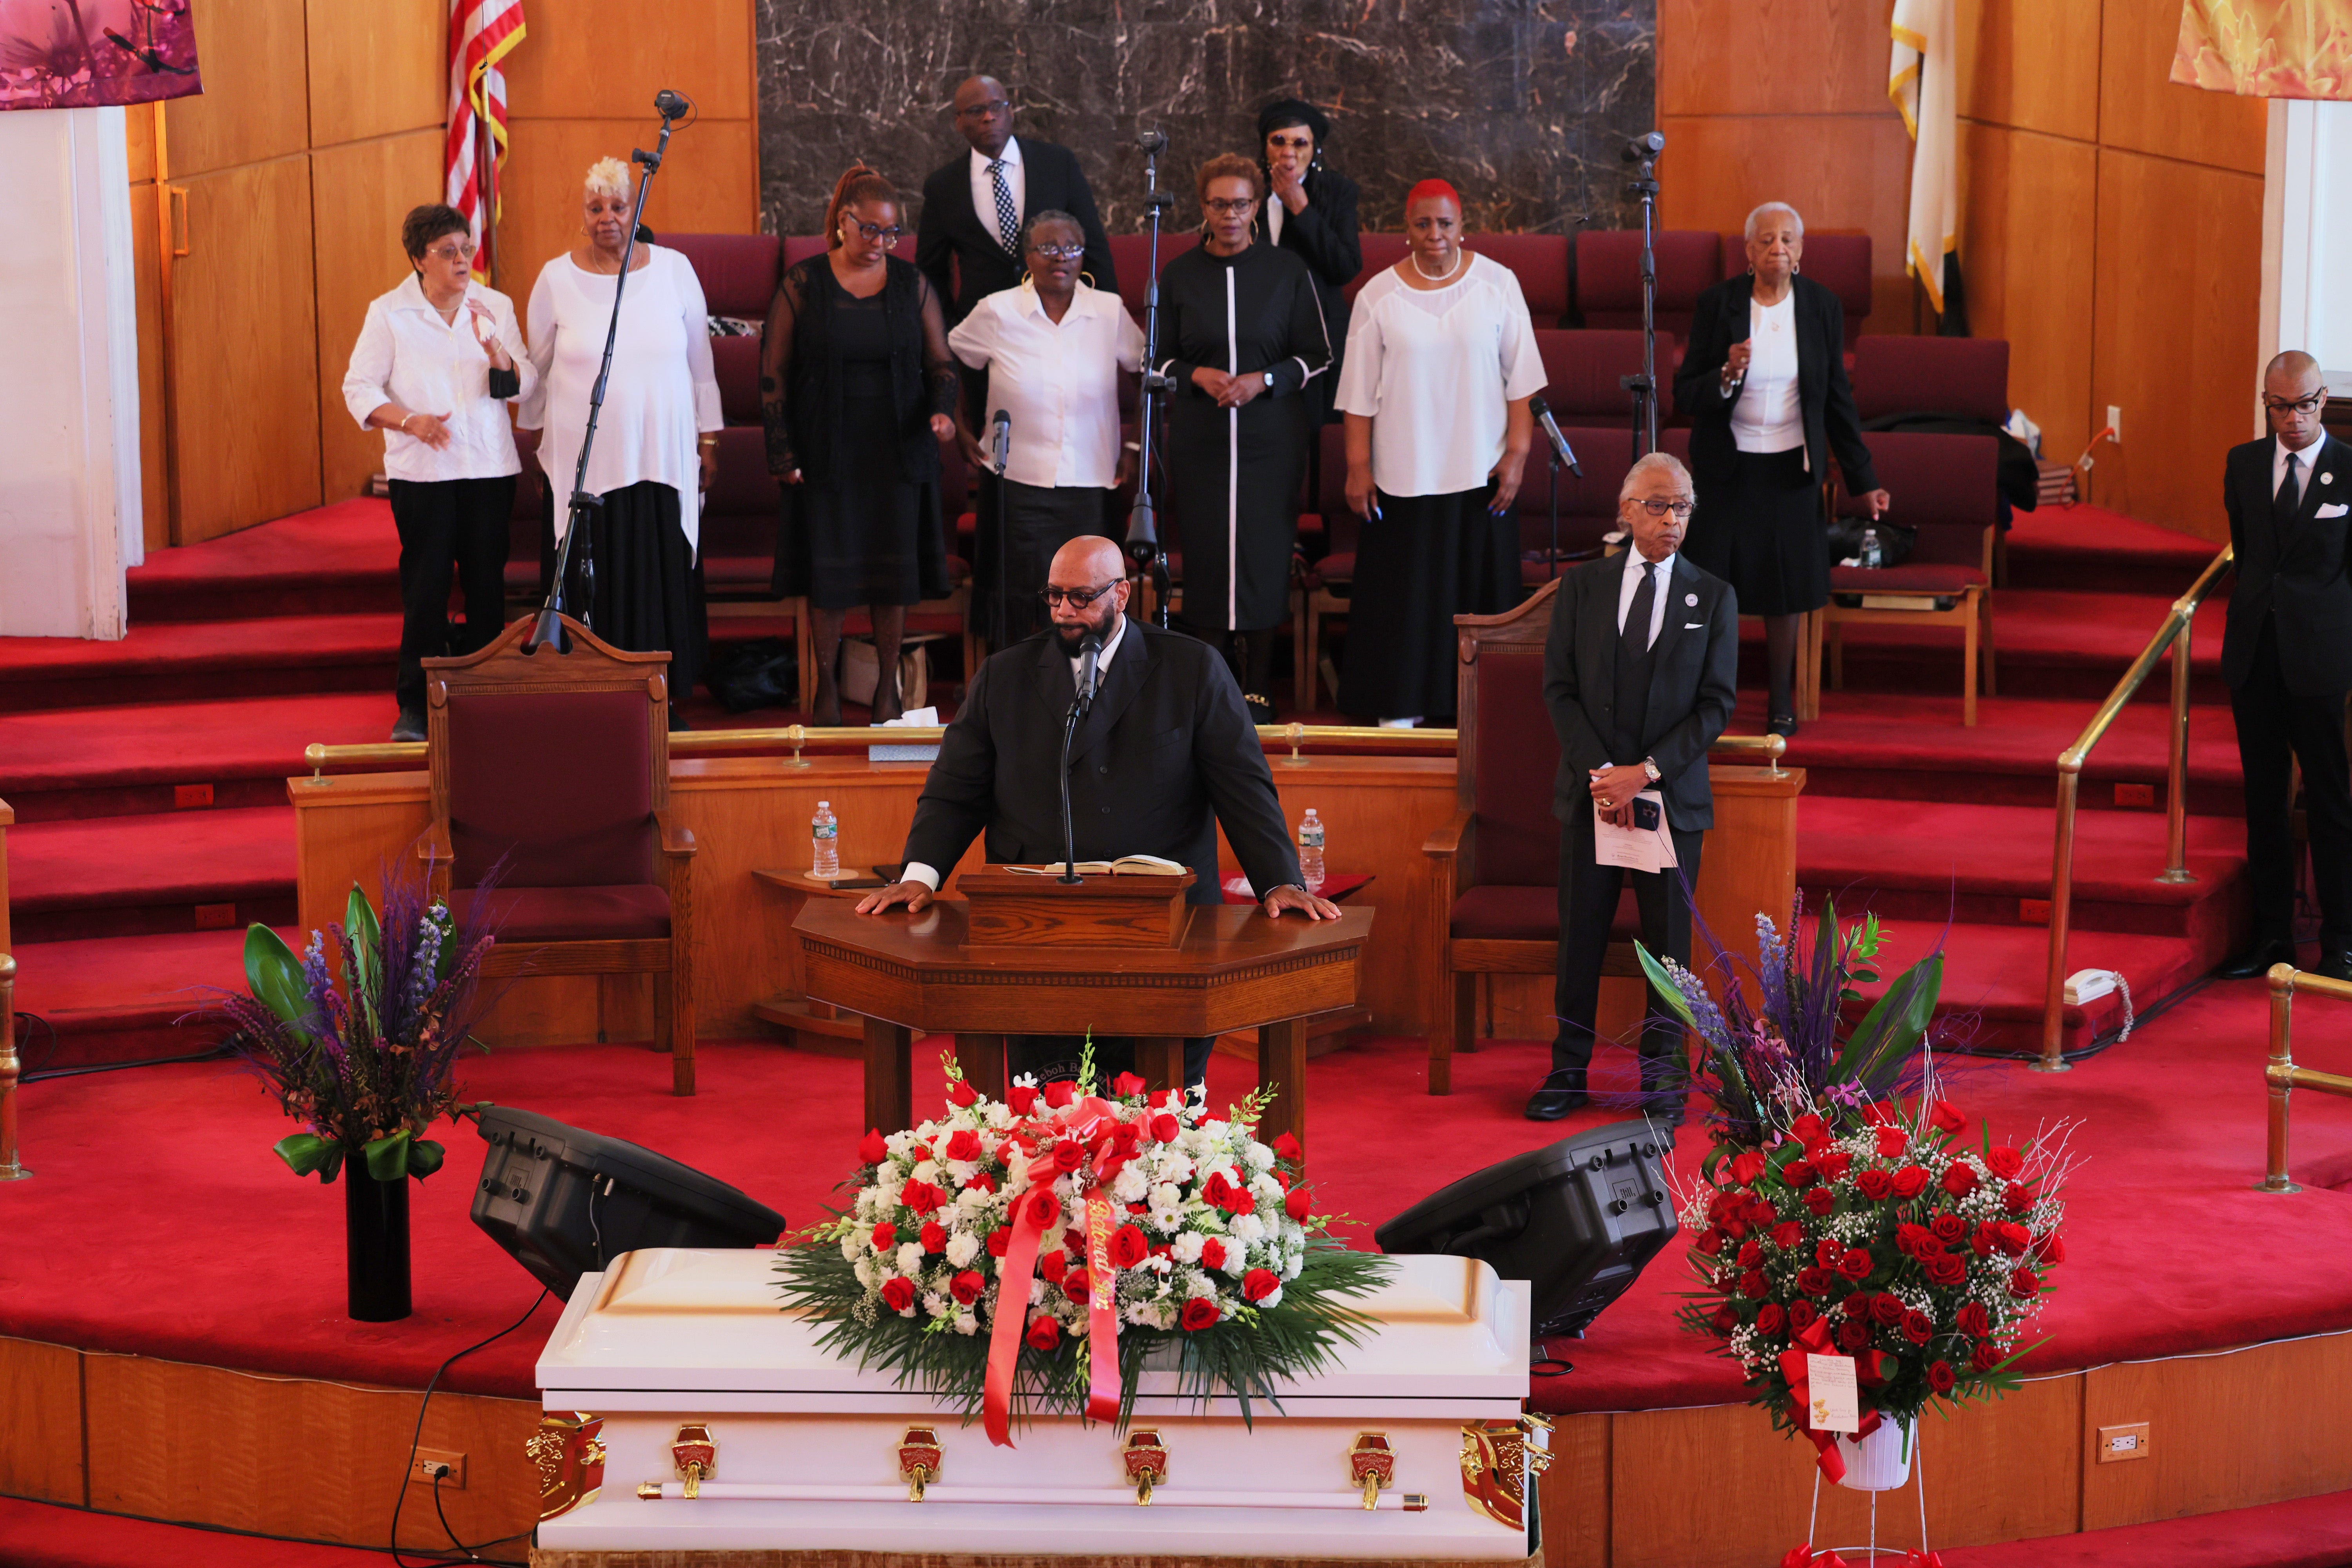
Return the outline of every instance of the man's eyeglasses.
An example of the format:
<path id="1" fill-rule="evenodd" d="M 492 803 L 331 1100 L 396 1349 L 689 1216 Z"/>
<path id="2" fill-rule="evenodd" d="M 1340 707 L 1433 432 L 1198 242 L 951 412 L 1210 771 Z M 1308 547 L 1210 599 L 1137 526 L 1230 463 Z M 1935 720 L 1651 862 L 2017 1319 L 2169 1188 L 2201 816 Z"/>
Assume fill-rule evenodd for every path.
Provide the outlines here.
<path id="1" fill-rule="evenodd" d="M 2290 402 L 2275 399 L 2265 395 L 2263 400 L 2265 407 L 2272 413 L 2277 415 L 2295 414 L 2307 415 L 2317 411 L 2327 396 L 2327 389 L 2324 386 L 2316 392 L 2299 400 Z"/>
<path id="2" fill-rule="evenodd" d="M 852 218 L 847 220 L 868 243 L 887 243 L 893 245 L 902 237 L 904 229 L 896 225 L 886 226 L 864 222 Z"/>
<path id="3" fill-rule="evenodd" d="M 998 112 L 1009 110 L 1011 106 L 1008 100 L 993 100 L 967 106 L 955 110 L 955 119 L 982 119 L 992 118 Z"/>
<path id="4" fill-rule="evenodd" d="M 1032 244 L 1031 249 L 1033 253 L 1050 260 L 1070 260 L 1082 258 L 1085 247 L 1081 245 L 1057 245 Z"/>
<path id="5" fill-rule="evenodd" d="M 1240 216 L 1255 210 L 1260 204 L 1255 198 L 1234 200 L 1213 198 L 1203 202 L 1204 210 L 1213 215 L 1222 216 Z"/>
<path id="6" fill-rule="evenodd" d="M 1113 583 L 1089 588 L 1067 589 L 1048 586 L 1041 590 L 1039 596 L 1042 602 L 1049 610 L 1066 599 L 1074 609 L 1082 610 L 1119 584 Z"/>
<path id="7" fill-rule="evenodd" d="M 1686 519 L 1694 510 L 1695 502 L 1689 500 L 1668 500 L 1661 498 L 1643 498 L 1639 502 L 1652 517 L 1663 517 L 1670 511 L 1678 519 Z"/>
<path id="8" fill-rule="evenodd" d="M 471 260 L 478 254 L 478 246 L 469 242 L 450 246 L 438 246 L 431 247 L 425 253 L 429 258 L 445 262 L 453 259 Z"/>

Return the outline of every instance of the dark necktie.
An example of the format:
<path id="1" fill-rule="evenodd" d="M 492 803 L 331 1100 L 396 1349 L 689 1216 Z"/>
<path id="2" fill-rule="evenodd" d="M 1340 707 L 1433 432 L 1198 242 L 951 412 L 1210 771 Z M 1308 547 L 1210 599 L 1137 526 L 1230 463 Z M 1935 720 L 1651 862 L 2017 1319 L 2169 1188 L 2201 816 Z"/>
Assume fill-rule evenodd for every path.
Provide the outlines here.
<path id="1" fill-rule="evenodd" d="M 2275 525 L 2282 529 L 2292 526 L 2299 510 L 2300 489 L 2298 482 L 2299 455 L 2290 452 L 2286 457 L 2284 475 L 2273 499 L 2273 517 Z"/>
<path id="2" fill-rule="evenodd" d="M 1640 563 L 1642 580 L 1634 593 L 1621 631 L 1621 661 L 1638 661 L 1646 656 L 1650 644 L 1650 628 L 1655 597 L 1654 587 L 1655 563 Z"/>
<path id="3" fill-rule="evenodd" d="M 1001 159 L 990 162 L 988 169 L 992 181 L 1001 244 L 1007 253 L 1016 260 L 1020 259 L 1019 218 L 1004 173 L 1006 163 Z"/>

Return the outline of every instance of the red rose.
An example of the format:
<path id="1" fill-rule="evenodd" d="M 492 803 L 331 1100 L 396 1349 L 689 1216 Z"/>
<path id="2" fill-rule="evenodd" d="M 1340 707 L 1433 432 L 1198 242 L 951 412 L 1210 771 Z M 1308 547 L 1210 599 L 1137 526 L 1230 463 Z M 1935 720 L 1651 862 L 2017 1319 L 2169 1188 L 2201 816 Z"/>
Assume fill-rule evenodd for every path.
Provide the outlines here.
<path id="1" fill-rule="evenodd" d="M 2012 1258 L 2021 1256 L 2032 1240 L 2032 1234 L 2024 1226 L 2011 1222 L 2000 1222 L 1989 1227 L 1993 1231 L 1996 1245 L 2002 1253 Z"/>
<path id="2" fill-rule="evenodd" d="M 1767 1167 L 1767 1157 L 1759 1151 L 1749 1149 L 1737 1155 L 1731 1163 L 1730 1173 L 1735 1183 L 1743 1185 L 1753 1183 Z"/>
<path id="3" fill-rule="evenodd" d="M 1798 1272 L 1795 1282 L 1798 1289 L 1804 1294 L 1815 1296 L 1825 1295 L 1832 1287 L 1832 1277 L 1828 1271 L 1816 1266 L 1808 1266 Z"/>
<path id="4" fill-rule="evenodd" d="M 1815 1262 L 1826 1268 L 1837 1268 L 1842 1261 L 1845 1251 L 1843 1244 L 1833 1237 L 1822 1238 L 1815 1250 Z"/>
<path id="5" fill-rule="evenodd" d="M 947 1234 L 943 1227 L 934 1222 L 926 1222 L 919 1230 L 919 1237 L 923 1249 L 928 1253 L 943 1252 L 947 1238 Z"/>
<path id="6" fill-rule="evenodd" d="M 1051 1163 L 1056 1173 L 1068 1173 L 1076 1171 L 1085 1161 L 1086 1150 L 1075 1138 L 1065 1137 L 1056 1142 L 1052 1152 Z"/>
<path id="7" fill-rule="evenodd" d="M 950 1161 L 971 1163 L 982 1159 L 982 1150 L 979 1135 L 975 1130 L 962 1129 L 951 1134 L 946 1145 L 946 1158 Z"/>
<path id="8" fill-rule="evenodd" d="M 1246 1187 L 1235 1186 L 1223 1205 L 1228 1213 L 1235 1215 L 1254 1214 L 1257 1205 L 1255 1194 Z"/>
<path id="9" fill-rule="evenodd" d="M 1086 1268 L 1073 1268 L 1063 1276 L 1060 1283 L 1065 1294 L 1074 1302 L 1086 1303 L 1092 1286 L 1091 1275 Z"/>
<path id="10" fill-rule="evenodd" d="M 1910 1134 L 1901 1126 L 1883 1125 L 1878 1128 L 1875 1134 L 1877 1152 L 1881 1158 L 1892 1159 L 1900 1156 L 1907 1147 Z"/>
<path id="11" fill-rule="evenodd" d="M 1718 1256 L 1727 1240 L 1723 1232 L 1711 1228 L 1701 1235 L 1694 1245 L 1699 1252 L 1709 1257 Z"/>
<path id="12" fill-rule="evenodd" d="M 2004 1348 L 1987 1342 L 1979 1344 L 1971 1357 L 1971 1368 L 1979 1373 L 1990 1372 L 2000 1365 L 2008 1356 Z"/>
<path id="13" fill-rule="evenodd" d="M 1088 1238 L 1084 1229 L 1075 1226 L 1064 1232 L 1061 1241 L 1061 1247 L 1074 1260 L 1085 1258 L 1088 1249 Z"/>
<path id="14" fill-rule="evenodd" d="M 1049 1227 L 1059 1215 L 1059 1202 L 1049 1186 L 1040 1185 L 1031 1189 L 1020 1202 L 1017 1215 L 1042 1229 Z"/>
<path id="15" fill-rule="evenodd" d="M 1787 1313 L 1788 1326 L 1792 1332 L 1801 1331 L 1819 1319 L 1819 1312 L 1811 1301 L 1800 1300 L 1790 1305 Z"/>
<path id="16" fill-rule="evenodd" d="M 1858 1291 L 1849 1295 L 1841 1305 L 1841 1310 L 1849 1317 L 1867 1321 L 1871 1314 L 1873 1299 L 1868 1291 Z"/>
<path id="17" fill-rule="evenodd" d="M 949 1100 L 960 1109 L 971 1108 L 980 1098 L 978 1091 L 966 1080 L 959 1079 L 951 1083 L 949 1091 Z"/>
<path id="18" fill-rule="evenodd" d="M 2015 1177 L 2021 1173 L 2023 1163 L 2022 1156 L 2014 1147 L 2005 1145 L 1993 1148 L 1985 1155 L 1985 1163 L 1991 1174 L 2005 1181 Z"/>
<path id="19" fill-rule="evenodd" d="M 887 1307 L 894 1312 L 903 1312 L 912 1305 L 916 1293 L 913 1282 L 903 1276 L 894 1276 L 885 1280 L 881 1288 L 881 1294 Z"/>
<path id="20" fill-rule="evenodd" d="M 1843 1151 L 1832 1151 L 1816 1156 L 1812 1162 L 1824 1181 L 1834 1183 L 1844 1178 L 1852 1165 L 1853 1156 Z"/>
<path id="21" fill-rule="evenodd" d="M 1761 1299 L 1767 1292 L 1768 1288 L 1765 1277 L 1760 1270 L 1749 1269 L 1741 1275 L 1738 1281 L 1739 1293 L 1752 1299 Z"/>
<path id="22" fill-rule="evenodd" d="M 1811 1185 L 1817 1178 L 1818 1173 L 1813 1164 L 1802 1158 L 1789 1162 L 1782 1169 L 1781 1174 L 1784 1181 L 1792 1187 L 1801 1188 Z"/>
<path id="23" fill-rule="evenodd" d="M 1717 1308 L 1709 1320 L 1711 1325 L 1719 1335 L 1727 1337 L 1738 1324 L 1738 1318 L 1735 1310 L 1727 1304 Z"/>
<path id="24" fill-rule="evenodd" d="M 1906 1166 L 1893 1173 L 1892 1179 L 1896 1196 L 1906 1201 L 1917 1197 L 1929 1183 L 1929 1174 L 1924 1167 L 1914 1164 Z"/>
<path id="25" fill-rule="evenodd" d="M 1137 1097 L 1144 1094 L 1148 1087 L 1145 1079 L 1130 1072 L 1122 1072 L 1112 1079 L 1110 1088 L 1113 1098 L 1123 1099 Z"/>
<path id="26" fill-rule="evenodd" d="M 1927 1228 L 1910 1222 L 1898 1222 L 1895 1230 L 1895 1245 L 1898 1251 L 1907 1256 L 1917 1256 L 1924 1245 L 1935 1239 Z"/>
<path id="27" fill-rule="evenodd" d="M 1958 1331 L 1972 1338 L 1981 1338 L 1990 1331 L 1990 1315 L 1979 1302 L 1970 1301 L 1962 1305 L 1956 1315 L 1956 1327 Z"/>
<path id="28" fill-rule="evenodd" d="M 2031 1300 L 2038 1294 L 2041 1283 L 2040 1278 L 2030 1267 L 2021 1267 L 2010 1276 L 2009 1288 L 2011 1295 L 2020 1300 Z"/>
<path id="29" fill-rule="evenodd" d="M 1906 1310 L 1902 1302 L 1890 1293 L 1881 1293 L 1871 1303 L 1871 1314 L 1876 1322 L 1891 1327 L 1905 1320 Z"/>
<path id="30" fill-rule="evenodd" d="M 1973 1167 L 1956 1161 L 1945 1170 L 1939 1183 L 1942 1189 L 1955 1198 L 1965 1197 L 1974 1191 L 1979 1183 Z"/>
<path id="31" fill-rule="evenodd" d="M 901 1201 L 904 1205 L 919 1215 L 928 1215 L 936 1212 L 944 1203 L 946 1194 L 942 1189 L 931 1184 L 910 1181 L 902 1187 Z"/>
<path id="32" fill-rule="evenodd" d="M 1759 1310 L 1755 1324 L 1756 1331 L 1766 1336 L 1778 1336 L 1785 1326 L 1786 1315 L 1780 1304 L 1768 1302 Z"/>
<path id="33" fill-rule="evenodd" d="M 1050 1282 L 1059 1283 L 1069 1269 L 1071 1260 L 1067 1253 L 1061 1249 L 1045 1254 L 1039 1260 L 1037 1272 Z"/>
<path id="34" fill-rule="evenodd" d="M 1220 1270 L 1223 1268 L 1226 1258 L 1225 1244 L 1220 1239 L 1213 1237 L 1204 1242 L 1200 1259 L 1202 1268 L 1212 1271 Z"/>
<path id="35" fill-rule="evenodd" d="M 1948 1101 L 1939 1100 L 1934 1103 L 1929 1114 L 1930 1123 L 1937 1129 L 1951 1134 L 1958 1134 L 1966 1125 L 1966 1118 Z"/>
<path id="36" fill-rule="evenodd" d="M 1932 1321 L 1924 1313 L 1912 1310 L 1904 1315 L 1901 1326 L 1905 1338 L 1913 1343 L 1924 1345 L 1932 1337 L 1934 1327 Z"/>
<path id="37" fill-rule="evenodd" d="M 1816 1216 L 1825 1216 L 1834 1208 L 1836 1202 L 1835 1194 L 1828 1188 L 1816 1188 L 1803 1193 L 1803 1201 L 1807 1208 Z"/>
<path id="38" fill-rule="evenodd" d="M 1260 1301 L 1280 1289 L 1281 1281 L 1274 1272 L 1264 1268 L 1253 1268 L 1245 1274 L 1243 1283 L 1244 1293 L 1246 1299 L 1253 1303 Z"/>
<path id="39" fill-rule="evenodd" d="M 1048 1109 L 1063 1109 L 1071 1104 L 1075 1097 L 1076 1084 L 1073 1080 L 1055 1080 L 1046 1084 L 1044 1089 L 1044 1097 Z"/>
<path id="40" fill-rule="evenodd" d="M 1840 1271 L 1849 1279 L 1859 1281 L 1867 1278 L 1873 1270 L 1874 1264 L 1870 1253 L 1861 1248 L 1854 1248 L 1846 1252 L 1840 1264 Z"/>
<path id="41" fill-rule="evenodd" d="M 1856 1356 L 1856 1381 L 1864 1386 L 1874 1387 L 1882 1386 L 1895 1375 L 1899 1368 L 1894 1357 L 1886 1352 L 1875 1350 L 1866 1350 Z"/>
<path id="42" fill-rule="evenodd" d="M 1841 1325 L 1837 1334 L 1837 1341 L 1841 1348 L 1850 1352 L 1858 1352 L 1867 1347 L 1871 1331 L 1866 1323 L 1850 1321 Z"/>
<path id="43" fill-rule="evenodd" d="M 1310 1189 L 1301 1186 L 1294 1188 L 1286 1194 L 1284 1205 L 1284 1211 L 1293 1220 L 1303 1224 L 1310 1215 L 1312 1205 Z"/>
<path id="44" fill-rule="evenodd" d="M 1724 1228 L 1727 1237 L 1736 1241 L 1748 1234 L 1748 1227 L 1743 1221 L 1734 1218 L 1725 1222 Z"/>
<path id="45" fill-rule="evenodd" d="M 1223 1169 L 1213 1173 L 1200 1189 L 1199 1195 L 1202 1202 L 1213 1206 L 1223 1207 L 1235 1188 Z"/>
<path id="46" fill-rule="evenodd" d="M 1862 1109 L 1864 1121 L 1874 1126 L 1892 1125 L 1895 1120 L 1895 1110 L 1885 1100 L 1871 1101 Z"/>
<path id="47" fill-rule="evenodd" d="M 2024 1184 L 2011 1183 L 2006 1188 L 2003 1198 L 2003 1206 L 2011 1212 L 2021 1214 L 2032 1208 L 2034 1197 Z"/>
<path id="48" fill-rule="evenodd" d="M 990 1233 L 985 1239 L 986 1249 L 992 1257 L 1002 1258 L 1008 1253 L 1013 1229 L 1008 1226 L 999 1227 Z"/>
<path id="49" fill-rule="evenodd" d="M 1956 1287 L 1965 1281 L 1967 1266 L 1964 1260 L 1957 1256 L 1939 1254 L 1936 1257 L 1923 1260 L 1923 1268 L 1929 1283 L 1939 1288 Z"/>
<path id="50" fill-rule="evenodd" d="M 1762 1259 L 1762 1247 L 1758 1241 L 1751 1239 L 1741 1247 L 1738 1255 L 1738 1261 L 1743 1268 L 1751 1268 L 1758 1267 Z"/>
<path id="51" fill-rule="evenodd" d="M 1109 1255 L 1114 1267 L 1122 1269 L 1131 1269 L 1139 1266 L 1150 1256 L 1150 1250 L 1148 1239 L 1140 1229 L 1132 1225 L 1124 1225 L 1112 1234 L 1108 1245 Z"/>
<path id="52" fill-rule="evenodd" d="M 1816 1113 L 1808 1112 L 1794 1120 L 1790 1128 L 1790 1134 L 1801 1142 L 1809 1145 L 1827 1136 L 1828 1129 L 1822 1118 Z"/>
<path id="53" fill-rule="evenodd" d="M 1931 1363 L 1927 1370 L 1927 1380 L 1932 1393 L 1939 1396 L 1948 1394 L 1956 1385 L 1957 1376 L 1948 1362 L 1938 1360 Z"/>
<path id="54" fill-rule="evenodd" d="M 965 1190 L 992 1193 L 998 1190 L 998 1184 L 994 1177 L 984 1172 L 977 1173 L 964 1184 Z"/>
<path id="55" fill-rule="evenodd" d="M 1219 1321 L 1220 1311 L 1213 1300 L 1204 1298 L 1193 1298 L 1185 1302 L 1181 1320 L 1181 1326 L 1187 1332 L 1198 1332 L 1212 1327 Z"/>
<path id="56" fill-rule="evenodd" d="M 2052 1232 L 2041 1239 L 2037 1248 L 2039 1256 L 2047 1264 L 2053 1264 L 2064 1261 L 2065 1250 L 2063 1241 L 2057 1233 Z"/>
<path id="57" fill-rule="evenodd" d="M 1873 1168 L 1864 1170 L 1855 1179 L 1855 1185 L 1862 1196 L 1873 1202 L 1883 1201 L 1893 1194 L 1894 1186 L 1891 1176 L 1884 1170 Z"/>
<path id="58" fill-rule="evenodd" d="M 876 1226 L 872 1233 L 872 1246 L 877 1252 L 887 1252 L 895 1247 L 897 1239 L 895 1228 L 891 1224 L 885 1222 Z"/>
<path id="59" fill-rule="evenodd" d="M 1293 1134 L 1286 1131 L 1276 1137 L 1271 1147 L 1278 1158 L 1295 1164 L 1303 1163 L 1304 1156 L 1303 1148 Z"/>
<path id="60" fill-rule="evenodd" d="M 1025 1341 L 1029 1347 L 1039 1352 L 1052 1352 L 1057 1345 L 1061 1338 L 1059 1322 L 1051 1316 L 1040 1315 L 1030 1322 L 1025 1336 Z"/>
<path id="61" fill-rule="evenodd" d="M 958 1302 L 968 1305 L 979 1300 L 985 1290 L 985 1279 L 977 1270 L 966 1269 L 955 1275 L 950 1282 L 950 1293 Z"/>
<path id="62" fill-rule="evenodd" d="M 858 1156 L 862 1163 L 869 1165 L 878 1164 L 888 1156 L 887 1142 L 877 1130 L 870 1130 L 860 1141 L 857 1147 Z"/>
<path id="63" fill-rule="evenodd" d="M 1017 1117 L 1027 1117 L 1033 1114 L 1039 1093 L 1034 1086 L 1016 1085 L 1009 1089 L 1007 1099 L 1008 1106 Z"/>
<path id="64" fill-rule="evenodd" d="M 1777 1226 L 1772 1232 L 1772 1238 L 1776 1246 L 1785 1249 L 1793 1249 L 1801 1244 L 1803 1237 L 1803 1231 L 1801 1225 L 1792 1220 Z"/>
<path id="65" fill-rule="evenodd" d="M 1968 1235 L 1967 1221 L 1958 1214 L 1947 1211 L 1934 1215 L 1929 1224 L 1929 1228 L 1937 1239 L 1948 1245 L 1956 1245 Z"/>
<path id="66" fill-rule="evenodd" d="M 1154 1142 L 1160 1143 L 1172 1143 L 1181 1134 L 1181 1130 L 1178 1118 L 1171 1114 L 1161 1112 L 1151 1116 L 1149 1125 L 1150 1135 Z"/>

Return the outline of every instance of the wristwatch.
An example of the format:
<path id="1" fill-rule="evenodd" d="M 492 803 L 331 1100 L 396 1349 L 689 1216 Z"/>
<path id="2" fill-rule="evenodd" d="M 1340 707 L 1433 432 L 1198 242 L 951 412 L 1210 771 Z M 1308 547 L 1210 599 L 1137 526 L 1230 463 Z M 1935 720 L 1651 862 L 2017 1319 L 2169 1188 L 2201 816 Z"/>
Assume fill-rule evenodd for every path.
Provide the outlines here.
<path id="1" fill-rule="evenodd" d="M 1653 784 L 1658 783 L 1662 776 L 1661 771 L 1653 759 L 1645 757 L 1641 764 L 1648 781 Z"/>

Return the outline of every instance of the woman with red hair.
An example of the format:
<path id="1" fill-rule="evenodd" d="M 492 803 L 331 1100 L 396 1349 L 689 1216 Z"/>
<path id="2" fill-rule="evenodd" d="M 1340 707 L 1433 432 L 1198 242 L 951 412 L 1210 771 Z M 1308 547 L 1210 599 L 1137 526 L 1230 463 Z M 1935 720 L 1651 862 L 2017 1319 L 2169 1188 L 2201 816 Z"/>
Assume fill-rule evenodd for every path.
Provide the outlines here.
<path id="1" fill-rule="evenodd" d="M 1406 204 L 1407 257 L 1365 283 L 1354 305 L 1336 402 L 1346 421 L 1349 505 L 1362 518 L 1339 703 L 1342 710 L 1398 727 L 1453 715 L 1455 708 L 1454 616 L 1499 613 L 1518 602 L 1521 589 L 1516 499 L 1534 429 L 1528 401 L 1546 381 L 1529 316 L 1515 273 L 1462 247 L 1462 204 L 1450 184 L 1429 179 L 1412 188 Z"/>

